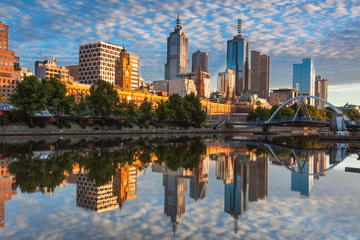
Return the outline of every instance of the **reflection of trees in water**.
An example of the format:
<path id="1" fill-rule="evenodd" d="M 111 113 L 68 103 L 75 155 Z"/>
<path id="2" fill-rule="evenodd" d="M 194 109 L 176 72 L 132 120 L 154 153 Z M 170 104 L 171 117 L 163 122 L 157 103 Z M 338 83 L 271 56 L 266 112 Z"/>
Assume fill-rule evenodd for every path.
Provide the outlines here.
<path id="1" fill-rule="evenodd" d="M 140 162 L 140 168 L 144 168 L 150 164 L 153 160 L 166 164 L 170 168 L 175 170 L 180 167 L 191 170 L 195 168 L 198 164 L 202 154 L 206 153 L 206 146 L 200 138 L 190 139 L 179 138 L 177 139 L 129 140 L 104 140 L 95 142 L 93 141 L 81 141 L 73 144 L 68 141 L 59 141 L 53 144 L 44 145 L 43 143 L 31 143 L 24 145 L 0 145 L 0 153 L 9 157 L 12 161 L 9 166 L 9 171 L 15 178 L 15 183 L 23 192 L 34 192 L 43 189 L 51 192 L 64 181 L 67 175 L 71 173 L 74 165 L 78 165 L 79 169 L 85 173 L 91 181 L 95 181 L 97 185 L 102 185 L 110 182 L 119 167 L 126 165 L 131 165 L 136 161 Z"/>

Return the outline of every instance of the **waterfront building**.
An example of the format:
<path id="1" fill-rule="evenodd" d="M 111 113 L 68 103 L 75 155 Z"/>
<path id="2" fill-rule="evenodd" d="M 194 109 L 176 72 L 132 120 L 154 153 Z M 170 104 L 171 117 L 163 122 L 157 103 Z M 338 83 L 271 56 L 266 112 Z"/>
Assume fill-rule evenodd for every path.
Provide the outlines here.
<path id="1" fill-rule="evenodd" d="M 208 53 L 206 52 L 201 52 L 199 49 L 198 51 L 192 54 L 192 72 L 197 72 L 200 66 L 201 71 L 208 72 L 209 72 L 208 67 Z"/>
<path id="2" fill-rule="evenodd" d="M 72 66 L 67 66 L 64 68 L 68 69 L 69 73 L 69 80 L 72 81 L 79 82 L 79 65 L 70 65 Z"/>
<path id="3" fill-rule="evenodd" d="M 140 87 L 139 64 L 139 56 L 131 54 L 130 54 L 124 49 L 123 48 L 120 52 L 120 56 L 116 59 L 115 64 L 115 85 L 116 85 L 125 90 L 134 90 L 139 88 Z"/>
<path id="4" fill-rule="evenodd" d="M 6 95 L 5 103 L 9 103 L 10 95 L 14 93 L 17 85 L 21 80 L 20 73 L 19 61 L 19 57 L 15 56 L 15 52 L 9 51 L 8 46 L 9 41 L 8 37 L 8 33 L 9 27 L 6 25 L 0 22 L 0 95 Z"/>
<path id="5" fill-rule="evenodd" d="M 240 96 L 245 93 L 249 92 L 251 88 L 250 74 L 250 64 L 251 58 L 249 50 L 250 48 L 250 44 L 248 40 L 242 34 L 241 19 L 238 19 L 238 32 L 236 36 L 232 39 L 227 41 L 227 69 L 232 69 L 235 73 L 235 92 L 236 96 Z"/>
<path id="6" fill-rule="evenodd" d="M 196 201 L 200 199 L 204 199 L 206 196 L 206 192 L 208 181 L 210 160 L 208 156 L 200 160 L 199 164 L 193 172 L 192 177 L 191 179 L 190 177 L 190 198 L 194 199 Z"/>
<path id="7" fill-rule="evenodd" d="M 256 94 L 260 97 L 263 98 L 268 99 L 269 97 L 269 81 L 270 61 L 270 57 L 265 55 L 260 55 L 260 52 L 256 51 L 251 51 L 251 93 Z"/>
<path id="8" fill-rule="evenodd" d="M 327 101 L 328 95 L 328 80 L 323 78 L 319 75 L 315 77 L 315 96 L 319 97 Z M 317 101 L 316 102 L 316 107 L 321 108 L 319 109 L 323 109 L 326 107 L 325 103 Z"/>
<path id="9" fill-rule="evenodd" d="M 293 88 L 297 90 L 299 94 L 306 95 L 310 95 L 314 96 L 315 94 L 315 69 L 313 64 L 313 60 L 310 58 L 304 58 L 301 63 L 293 64 Z"/>
<path id="10" fill-rule="evenodd" d="M 79 48 L 79 82 L 85 84 L 93 84 L 100 79 L 108 82 L 114 85 L 115 83 L 115 63 L 116 59 L 120 56 L 120 53 L 123 48 L 115 44 L 106 42 L 99 41 L 94 43 L 81 44 Z"/>
<path id="11" fill-rule="evenodd" d="M 226 69 L 225 72 L 222 72 L 218 73 L 217 82 L 217 91 L 223 93 L 225 93 L 230 99 L 234 97 L 235 95 L 235 73 L 234 71 L 230 69 Z"/>
<path id="12" fill-rule="evenodd" d="M 177 75 L 179 74 L 188 73 L 188 65 L 189 61 L 188 56 L 188 39 L 186 36 L 185 32 L 183 32 L 179 16 L 178 14 L 176 22 L 176 26 L 174 30 L 167 39 L 167 62 L 165 65 L 165 80 L 177 79 Z"/>
<path id="13" fill-rule="evenodd" d="M 295 89 L 288 89 L 284 88 L 282 89 L 274 89 L 270 94 L 270 103 L 272 106 L 276 105 L 280 105 L 286 101 L 297 96 L 298 96 L 298 91 Z"/>
<path id="14" fill-rule="evenodd" d="M 63 67 L 58 67 L 58 64 L 54 56 L 52 59 L 50 58 L 47 59 L 46 57 L 44 61 L 36 61 L 35 64 L 35 76 L 39 79 L 46 79 L 48 80 L 52 78 L 60 79 L 64 79 L 65 81 L 69 81 L 69 71 L 67 68 Z"/>

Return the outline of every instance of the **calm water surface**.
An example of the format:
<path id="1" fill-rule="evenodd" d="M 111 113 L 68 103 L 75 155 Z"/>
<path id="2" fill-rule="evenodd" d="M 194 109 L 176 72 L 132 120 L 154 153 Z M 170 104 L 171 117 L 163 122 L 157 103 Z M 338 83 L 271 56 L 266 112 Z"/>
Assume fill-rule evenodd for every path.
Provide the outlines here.
<path id="1" fill-rule="evenodd" d="M 345 167 L 360 168 L 360 144 L 321 143 L 313 139 L 293 140 L 274 143 L 245 142 L 232 140 L 190 138 L 162 139 L 149 139 L 63 140 L 48 142 L 39 142 L 0 144 L 1 177 L 0 182 L 0 239 L 219 239 L 360 239 L 360 173 L 345 172 Z"/>

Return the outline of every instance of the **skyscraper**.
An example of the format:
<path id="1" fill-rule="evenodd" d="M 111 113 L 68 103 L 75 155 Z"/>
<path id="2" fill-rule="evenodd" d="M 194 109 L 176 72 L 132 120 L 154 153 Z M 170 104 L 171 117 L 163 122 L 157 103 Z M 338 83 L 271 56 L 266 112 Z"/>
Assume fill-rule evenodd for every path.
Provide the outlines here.
<path id="1" fill-rule="evenodd" d="M 198 51 L 192 54 L 192 72 L 197 72 L 200 64 L 200 67 L 201 71 L 208 72 L 208 53 L 206 52 L 201 52 L 199 49 Z"/>
<path id="2" fill-rule="evenodd" d="M 328 96 L 328 80 L 323 78 L 319 75 L 315 77 L 315 96 L 319 97 L 325 100 L 327 100 Z M 325 107 L 325 103 L 320 102 L 316 102 L 316 106 L 320 108 L 320 109 L 324 109 Z"/>
<path id="3" fill-rule="evenodd" d="M 231 69 L 235 71 L 235 87 L 236 91 L 235 92 L 237 96 L 239 96 L 250 91 L 251 87 L 250 78 L 250 62 L 251 60 L 249 54 L 250 43 L 246 39 L 241 33 L 242 29 L 241 23 L 241 19 L 238 19 L 238 34 L 232 39 L 227 41 L 227 69 Z"/>
<path id="4" fill-rule="evenodd" d="M 15 52 L 9 51 L 8 46 L 8 32 L 9 28 L 7 25 L 0 23 L 0 96 L 5 95 L 6 97 L 5 102 L 8 102 L 11 94 L 13 94 L 16 88 L 17 84 L 21 81 L 20 74 L 19 61 L 19 57 L 15 56 Z"/>
<path id="5" fill-rule="evenodd" d="M 260 52 L 256 51 L 251 51 L 251 92 L 258 95 L 259 97 L 263 98 L 268 99 L 269 95 L 269 73 L 270 57 L 265 55 L 260 55 Z"/>
<path id="6" fill-rule="evenodd" d="M 301 63 L 293 64 L 293 88 L 297 90 L 298 90 L 299 94 L 303 94 L 310 95 L 314 96 L 315 92 L 314 86 L 315 84 L 315 69 L 313 65 L 313 60 L 310 58 L 304 58 Z"/>
<path id="7" fill-rule="evenodd" d="M 183 32 L 179 16 L 178 14 L 176 22 L 176 26 L 174 30 L 167 39 L 167 62 L 165 65 L 165 79 L 167 80 L 176 79 L 178 74 L 183 74 L 188 72 L 188 39 L 186 36 L 185 32 Z"/>

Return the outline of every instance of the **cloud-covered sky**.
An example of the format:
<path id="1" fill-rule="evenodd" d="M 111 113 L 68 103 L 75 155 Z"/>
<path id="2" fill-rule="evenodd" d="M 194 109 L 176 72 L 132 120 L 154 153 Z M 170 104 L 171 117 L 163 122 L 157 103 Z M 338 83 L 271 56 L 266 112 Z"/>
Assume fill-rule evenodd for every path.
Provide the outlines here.
<path id="1" fill-rule="evenodd" d="M 166 38 L 174 28 L 176 14 L 180 12 L 183 28 L 189 38 L 189 56 L 198 49 L 209 52 L 209 68 L 212 75 L 212 87 L 215 88 L 217 73 L 225 69 L 226 41 L 236 34 L 236 21 L 240 13 L 243 20 L 243 34 L 251 41 L 251 48 L 271 56 L 270 88 L 292 87 L 292 64 L 299 62 L 305 57 L 313 57 L 317 74 L 329 79 L 329 83 L 335 90 L 347 84 L 355 84 L 358 89 L 360 85 L 360 4 L 359 0 L 316 0 L 312 1 L 296 0 L 219 0 L 207 1 L 185 0 L 178 1 L 158 0 L 149 1 L 137 0 L 84 1 L 36 0 L 1 0 L 0 5 L 0 21 L 10 26 L 10 48 L 20 56 L 20 65 L 34 69 L 34 61 L 42 59 L 46 56 L 55 56 L 61 65 L 78 64 L 78 44 L 102 40 L 125 45 L 128 51 L 140 56 L 141 74 L 146 81 L 163 79 L 164 67 L 166 60 Z M 354 96 L 344 99 L 339 92 L 329 93 L 329 98 L 336 104 L 343 104 L 347 100 L 360 105 L 360 99 L 353 90 Z"/>

